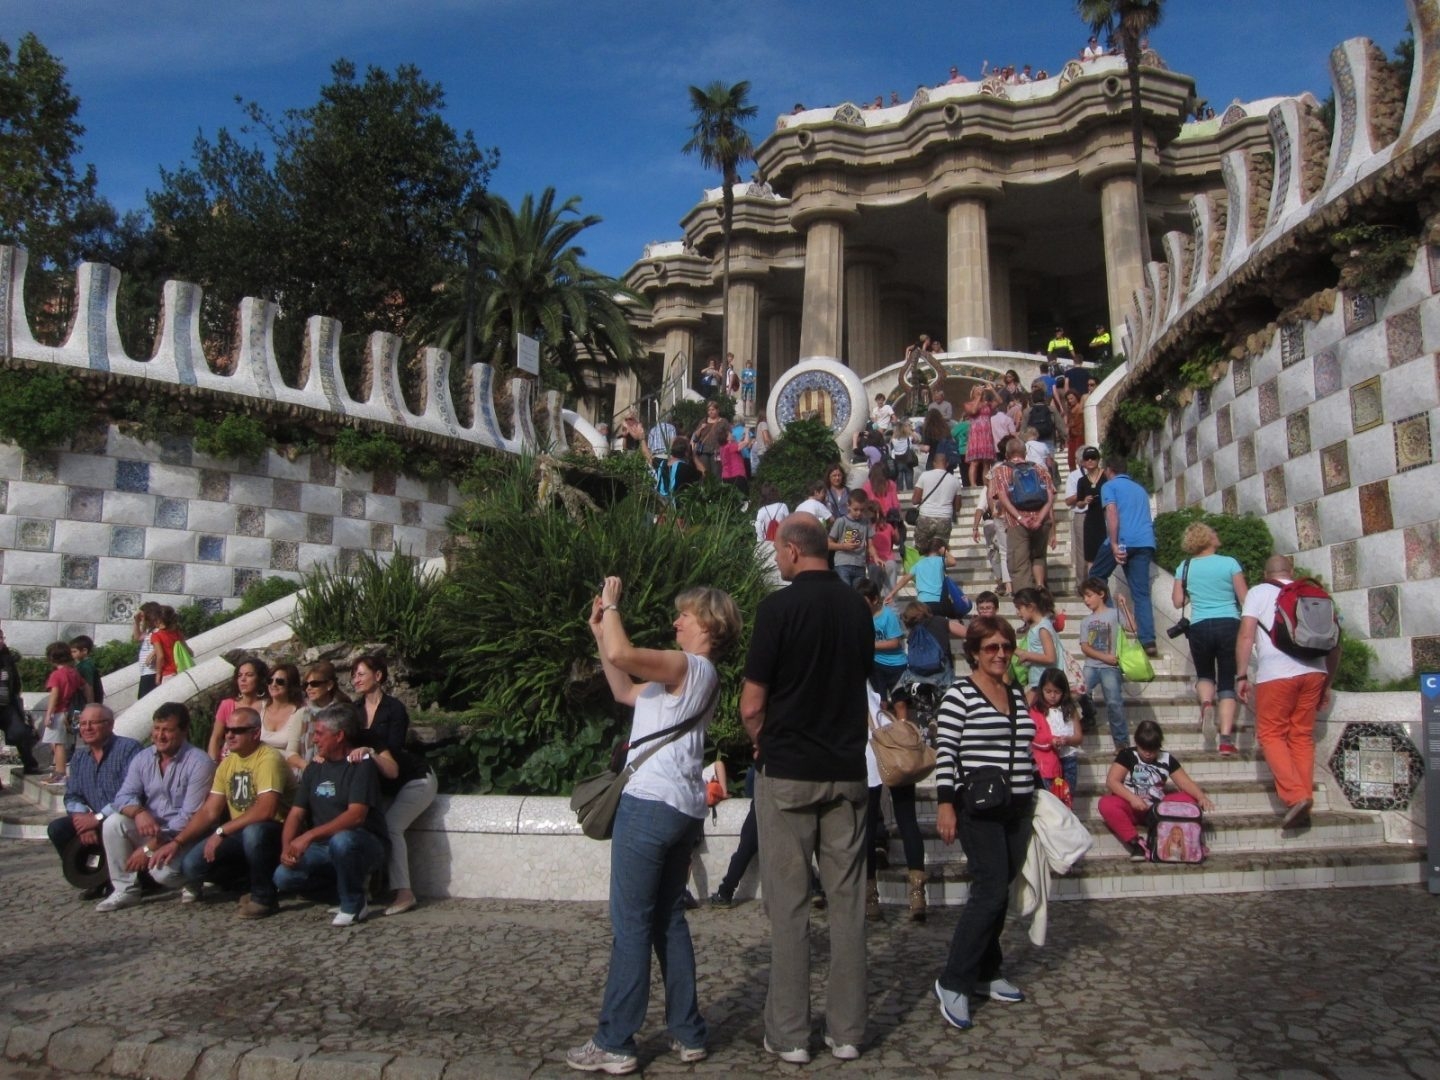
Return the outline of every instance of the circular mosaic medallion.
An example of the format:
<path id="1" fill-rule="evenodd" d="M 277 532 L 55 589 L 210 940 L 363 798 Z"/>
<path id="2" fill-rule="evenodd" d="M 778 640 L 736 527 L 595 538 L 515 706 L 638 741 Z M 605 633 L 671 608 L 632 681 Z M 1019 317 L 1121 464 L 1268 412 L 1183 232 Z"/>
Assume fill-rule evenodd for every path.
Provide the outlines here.
<path id="1" fill-rule="evenodd" d="M 767 409 L 774 434 L 778 436 L 789 423 L 798 419 L 818 419 L 830 428 L 840 446 L 848 447 L 869 416 L 863 406 L 865 391 L 859 375 L 834 358 L 812 357 L 803 360 L 784 374 L 772 390 Z"/>

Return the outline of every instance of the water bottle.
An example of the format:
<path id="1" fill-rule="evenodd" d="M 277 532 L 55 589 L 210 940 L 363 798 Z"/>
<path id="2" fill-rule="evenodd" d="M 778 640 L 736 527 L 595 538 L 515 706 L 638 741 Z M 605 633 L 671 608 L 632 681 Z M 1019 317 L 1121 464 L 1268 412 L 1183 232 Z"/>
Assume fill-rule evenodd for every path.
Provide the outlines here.
<path id="1" fill-rule="evenodd" d="M 1116 546 L 1115 553 L 1117 561 L 1121 562 L 1125 561 L 1127 550 L 1126 544 L 1122 541 L 1119 541 Z"/>

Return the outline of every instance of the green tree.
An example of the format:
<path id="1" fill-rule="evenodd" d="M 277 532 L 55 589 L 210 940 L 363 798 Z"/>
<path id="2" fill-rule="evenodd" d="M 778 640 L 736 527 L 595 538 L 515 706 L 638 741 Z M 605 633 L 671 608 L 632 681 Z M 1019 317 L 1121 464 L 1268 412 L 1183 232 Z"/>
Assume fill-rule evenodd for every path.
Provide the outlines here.
<path id="1" fill-rule="evenodd" d="M 465 289 L 446 286 L 445 295 L 462 299 L 460 309 L 443 309 L 432 340 L 451 350 L 463 338 L 466 318 L 473 302 L 473 326 L 479 342 L 478 358 L 503 368 L 513 366 L 516 331 L 540 339 L 543 380 L 547 368 L 560 374 L 567 389 L 580 398 L 592 392 L 583 375 L 587 363 L 596 362 L 620 368 L 632 367 L 639 353 L 639 342 L 627 317 L 627 307 L 644 304 L 644 299 L 617 280 L 584 265 L 585 250 L 574 242 L 582 232 L 601 221 L 599 215 L 579 215 L 580 197 L 574 195 L 557 206 L 555 189 L 547 187 L 538 199 L 527 193 L 516 208 L 500 195 L 488 194 L 478 201 L 474 215 L 462 215 L 468 245 Z"/>
<path id="2" fill-rule="evenodd" d="M 1075 0 L 1079 16 L 1097 35 L 1103 33 L 1111 45 L 1119 43 L 1126 63 L 1130 95 L 1131 121 L 1138 217 L 1138 234 L 1142 261 L 1148 259 L 1150 250 L 1145 208 L 1143 168 L 1143 118 L 1140 84 L 1141 41 L 1161 22 L 1164 0 Z"/>
<path id="3" fill-rule="evenodd" d="M 730 242 L 734 209 L 733 187 L 739 180 L 738 167 L 745 162 L 753 160 L 754 145 L 744 123 L 757 115 L 758 109 L 748 101 L 750 82 L 742 81 L 728 87 L 718 79 L 703 87 L 689 86 L 691 109 L 695 116 L 691 137 L 682 149 L 685 154 L 698 154 L 704 167 L 719 170 L 722 178 L 722 312 L 721 338 L 724 352 L 733 352 L 728 336 L 730 273 Z"/>
<path id="4" fill-rule="evenodd" d="M 201 283 L 229 310 L 247 294 L 282 301 L 286 317 L 299 321 L 315 313 L 338 317 L 349 339 L 378 329 L 405 335 L 415 317 L 434 302 L 434 288 L 459 252 L 451 225 L 460 209 L 482 192 L 499 155 L 478 147 L 471 132 L 459 134 L 443 119 L 444 91 L 412 65 L 402 65 L 392 73 L 371 66 L 361 78 L 352 62 L 340 59 L 316 104 L 272 118 L 257 102 L 241 103 L 246 119 L 237 136 L 222 128 L 213 139 L 197 138 L 192 162 L 161 174 L 162 188 L 148 197 L 157 228 L 165 235 L 171 271 Z"/>
<path id="5" fill-rule="evenodd" d="M 52 339 L 70 324 L 74 264 L 82 259 L 100 257 L 117 220 L 113 206 L 96 194 L 97 180 L 94 165 L 79 166 L 75 161 L 85 129 L 78 121 L 80 102 L 67 83 L 65 67 L 34 35 L 26 33 L 13 51 L 9 43 L 0 38 L 0 242 L 25 246 L 31 259 L 27 282 L 27 309 L 38 314 L 36 329 L 43 339 Z"/>

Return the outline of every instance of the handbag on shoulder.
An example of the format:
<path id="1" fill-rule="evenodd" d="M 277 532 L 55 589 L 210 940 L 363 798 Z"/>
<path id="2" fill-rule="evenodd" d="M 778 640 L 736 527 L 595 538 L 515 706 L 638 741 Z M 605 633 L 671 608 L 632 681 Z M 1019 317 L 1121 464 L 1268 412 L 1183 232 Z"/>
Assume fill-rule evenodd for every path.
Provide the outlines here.
<path id="1" fill-rule="evenodd" d="M 870 742 L 882 783 L 887 787 L 900 787 L 914 784 L 930 775 L 936 765 L 936 751 L 925 742 L 923 735 L 915 724 L 886 713 L 890 723 L 879 725 L 872 714 L 869 719 Z"/>

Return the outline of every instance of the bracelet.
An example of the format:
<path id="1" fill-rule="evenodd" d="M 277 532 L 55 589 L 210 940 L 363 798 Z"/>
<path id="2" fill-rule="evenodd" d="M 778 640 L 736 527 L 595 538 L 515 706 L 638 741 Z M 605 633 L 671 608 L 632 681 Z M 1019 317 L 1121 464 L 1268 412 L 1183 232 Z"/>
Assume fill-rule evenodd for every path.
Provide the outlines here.
<path id="1" fill-rule="evenodd" d="M 610 611 L 615 611 L 618 613 L 620 609 L 618 604 L 610 603 L 602 606 L 602 613 Z"/>

